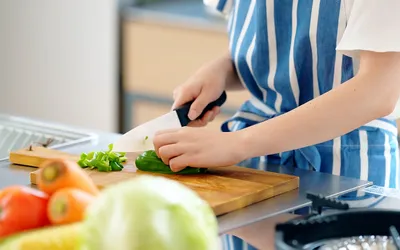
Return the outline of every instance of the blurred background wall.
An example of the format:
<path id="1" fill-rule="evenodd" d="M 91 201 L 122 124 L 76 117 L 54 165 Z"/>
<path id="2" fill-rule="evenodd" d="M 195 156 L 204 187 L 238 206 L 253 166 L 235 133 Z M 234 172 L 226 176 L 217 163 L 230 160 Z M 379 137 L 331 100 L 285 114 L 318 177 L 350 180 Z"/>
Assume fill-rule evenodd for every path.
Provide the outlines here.
<path id="1" fill-rule="evenodd" d="M 117 73 L 117 3 L 113 0 L 0 0 L 0 7 L 0 112 L 51 120 L 59 122 L 111 131 L 116 129 L 118 125 L 115 116 L 117 109 L 117 88 L 118 84 Z"/>
<path id="2" fill-rule="evenodd" d="M 0 0 L 0 113 L 36 118 L 89 128 L 115 132 L 124 132 L 128 129 L 168 111 L 172 103 L 172 90 L 187 79 L 198 67 L 227 50 L 226 20 L 206 9 L 201 0 L 144 0 L 139 1 L 131 0 L 29 0 Z M 228 102 L 221 117 L 211 125 L 218 129 L 220 123 L 232 114 L 247 96 L 242 93 L 228 94 Z"/>

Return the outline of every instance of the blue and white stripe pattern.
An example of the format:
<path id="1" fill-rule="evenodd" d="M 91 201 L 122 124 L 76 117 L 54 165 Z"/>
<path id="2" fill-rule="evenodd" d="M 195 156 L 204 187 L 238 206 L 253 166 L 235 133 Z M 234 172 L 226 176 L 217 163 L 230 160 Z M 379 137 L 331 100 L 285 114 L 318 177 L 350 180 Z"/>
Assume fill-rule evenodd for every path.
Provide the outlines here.
<path id="1" fill-rule="evenodd" d="M 344 0 L 203 0 L 206 4 L 213 5 L 223 13 L 229 15 L 228 29 L 230 41 L 230 49 L 233 61 L 241 81 L 252 94 L 252 98 L 244 103 L 236 114 L 222 126 L 222 131 L 233 131 L 245 128 L 288 112 L 352 78 L 355 74 L 356 64 L 353 59 L 336 52 L 336 46 L 343 34 L 348 19 Z M 399 177 L 397 128 L 394 120 L 383 118 L 371 122 L 341 137 L 316 145 L 288 152 L 247 160 L 240 165 L 247 167 L 263 169 L 266 163 L 286 165 L 372 181 L 377 185 L 399 189 Z M 227 237 L 225 242 L 226 249 L 255 249 L 234 237 Z"/>

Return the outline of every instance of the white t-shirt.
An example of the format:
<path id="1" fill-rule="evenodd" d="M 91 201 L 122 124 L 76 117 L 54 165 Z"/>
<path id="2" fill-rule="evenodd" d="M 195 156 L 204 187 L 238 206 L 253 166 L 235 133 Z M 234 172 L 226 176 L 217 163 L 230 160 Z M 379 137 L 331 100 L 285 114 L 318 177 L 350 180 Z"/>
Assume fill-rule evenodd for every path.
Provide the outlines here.
<path id="1" fill-rule="evenodd" d="M 356 73 L 359 67 L 359 52 L 362 50 L 378 52 L 400 52 L 400 0 L 342 0 L 346 9 L 347 21 L 347 25 L 342 37 L 337 46 L 337 51 L 353 58 L 354 67 Z M 233 5 L 233 0 L 203 0 L 205 5 L 216 8 L 224 2 L 221 12 L 228 16 Z M 400 99 L 396 109 L 389 117 L 400 118 Z M 340 1 L 338 0 L 327 0 L 330 1 Z"/>
<path id="2" fill-rule="evenodd" d="M 357 58 L 359 50 L 363 50 L 379 52 L 400 52 L 400 0 L 344 0 L 344 2 L 347 14 L 348 12 L 347 25 L 341 40 L 337 46 L 337 50 L 349 56 Z"/>
<path id="3" fill-rule="evenodd" d="M 337 46 L 337 51 L 352 57 L 355 64 L 355 69 L 358 70 L 359 57 L 359 53 L 361 50 L 378 52 L 400 52 L 400 0 L 343 0 L 348 14 L 347 22 L 347 26 L 341 39 Z M 388 117 L 397 119 L 400 118 L 400 101 L 399 99 L 394 112 Z"/>

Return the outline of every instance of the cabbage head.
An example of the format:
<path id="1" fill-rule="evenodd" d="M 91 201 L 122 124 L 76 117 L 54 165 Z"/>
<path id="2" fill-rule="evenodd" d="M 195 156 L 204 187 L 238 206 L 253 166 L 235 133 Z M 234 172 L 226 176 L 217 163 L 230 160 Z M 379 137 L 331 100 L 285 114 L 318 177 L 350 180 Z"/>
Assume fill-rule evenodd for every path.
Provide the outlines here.
<path id="1" fill-rule="evenodd" d="M 182 184 L 166 178 L 158 176 L 143 175 L 128 181 L 119 183 L 104 189 L 95 202 L 90 205 L 86 211 L 85 228 L 83 235 L 84 243 L 81 250 L 206 250 L 219 250 L 218 224 L 215 215 L 210 206 L 193 191 Z"/>

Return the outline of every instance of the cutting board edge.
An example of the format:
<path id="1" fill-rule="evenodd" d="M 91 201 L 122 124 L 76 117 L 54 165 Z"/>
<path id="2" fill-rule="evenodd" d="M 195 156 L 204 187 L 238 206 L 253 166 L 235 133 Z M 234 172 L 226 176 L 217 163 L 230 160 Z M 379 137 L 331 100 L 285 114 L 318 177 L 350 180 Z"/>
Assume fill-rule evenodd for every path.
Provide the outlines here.
<path id="1" fill-rule="evenodd" d="M 52 159 L 56 159 L 60 158 L 75 161 L 79 160 L 79 155 L 71 154 L 63 151 L 42 147 L 33 147 L 32 150 L 34 151 L 30 151 L 26 148 L 21 149 L 12 151 L 9 154 L 9 161 L 13 164 L 31 167 L 39 168 L 42 163 L 47 160 Z M 53 154 L 50 157 L 49 153 Z"/>
<path id="2" fill-rule="evenodd" d="M 256 192 L 243 196 L 238 197 L 226 203 L 219 205 L 214 206 L 213 210 L 217 217 L 228 213 L 260 202 L 285 193 L 291 191 L 295 190 L 299 188 L 299 183 L 298 179 L 293 179 L 288 182 L 290 183 L 284 183 L 287 184 L 282 186 L 285 188 L 279 188 L 279 191 L 277 192 L 273 189 L 262 189 Z M 243 204 L 243 200 L 248 201 Z M 239 202 L 241 203 L 235 206 Z"/>
<path id="3" fill-rule="evenodd" d="M 43 158 L 39 157 L 15 157 L 15 156 L 10 154 L 9 159 L 10 163 L 17 165 L 19 165 L 29 167 L 33 167 L 37 168 L 45 161 Z M 29 162 L 29 164 L 26 163 Z"/>
<path id="4" fill-rule="evenodd" d="M 272 175 L 276 177 L 283 178 L 288 178 L 297 177 L 298 179 L 298 176 L 293 175 L 286 173 L 279 173 L 266 170 L 261 170 L 250 168 L 243 167 L 235 165 L 231 166 L 225 167 L 220 167 L 217 169 L 226 170 L 233 170 L 241 172 L 247 172 L 256 173 L 259 175 L 264 175 L 270 177 Z"/>

